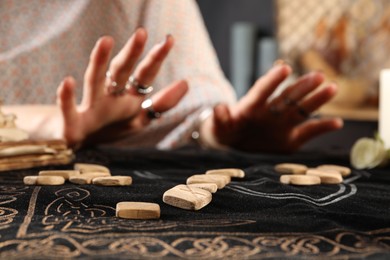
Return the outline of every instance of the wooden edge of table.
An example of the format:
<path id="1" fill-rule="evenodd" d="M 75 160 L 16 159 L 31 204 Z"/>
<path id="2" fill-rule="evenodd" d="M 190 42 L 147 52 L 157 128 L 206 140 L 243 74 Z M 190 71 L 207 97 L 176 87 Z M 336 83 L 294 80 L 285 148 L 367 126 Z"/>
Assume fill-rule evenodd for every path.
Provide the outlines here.
<path id="1" fill-rule="evenodd" d="M 57 139 L 59 140 L 29 140 L 14 142 L 0 142 L 0 149 L 1 149 L 26 145 L 45 145 L 48 147 L 55 149 L 58 152 L 54 154 L 47 154 L 43 153 L 22 155 L 0 158 L 0 172 L 12 170 L 28 169 L 36 167 L 52 165 L 62 165 L 71 163 L 74 158 L 74 155 L 72 150 L 67 147 L 66 141 Z"/>
<path id="2" fill-rule="evenodd" d="M 0 149 L 11 147 L 26 145 L 45 145 L 51 148 L 58 150 L 62 150 L 69 149 L 65 140 L 57 139 L 54 140 L 27 140 L 11 142 L 0 142 Z"/>
<path id="3" fill-rule="evenodd" d="M 365 121 L 369 121 L 374 122 L 378 121 L 379 117 L 379 112 L 378 108 L 374 107 L 360 107 L 356 108 L 348 107 L 342 107 L 334 105 L 326 105 L 321 108 L 318 112 L 319 115 L 324 116 L 336 117 L 340 117 L 346 120 Z"/>

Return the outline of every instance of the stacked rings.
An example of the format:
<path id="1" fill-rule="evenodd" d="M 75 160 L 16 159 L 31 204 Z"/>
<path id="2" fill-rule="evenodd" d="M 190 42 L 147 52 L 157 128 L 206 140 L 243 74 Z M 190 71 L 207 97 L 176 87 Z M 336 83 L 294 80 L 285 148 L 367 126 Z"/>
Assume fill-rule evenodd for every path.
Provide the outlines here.
<path id="1" fill-rule="evenodd" d="M 146 85 L 140 84 L 140 82 L 133 76 L 130 77 L 124 87 L 120 87 L 117 82 L 113 80 L 112 75 L 113 74 L 109 71 L 106 72 L 106 77 L 110 82 L 109 86 L 107 87 L 108 91 L 109 94 L 118 95 L 122 95 L 132 87 L 134 87 L 136 90 L 138 94 L 145 95 L 149 94 L 153 91 L 154 87 L 151 85 Z"/>
<path id="2" fill-rule="evenodd" d="M 298 102 L 288 97 L 284 97 L 283 99 L 283 103 L 285 107 L 289 107 L 294 108 L 297 113 L 301 116 L 305 118 L 307 118 L 311 115 L 301 106 L 300 106 Z M 268 109 L 271 114 L 277 116 L 281 114 L 282 112 L 280 108 L 278 109 L 276 105 L 274 104 L 268 108 Z"/>
<path id="3" fill-rule="evenodd" d="M 106 78 L 109 79 L 110 83 L 110 85 L 106 88 L 108 89 L 108 93 L 115 95 L 120 95 L 124 94 L 124 93 L 126 89 L 125 87 L 119 87 L 117 82 L 112 79 L 112 75 L 110 71 L 107 71 L 106 74 Z"/>
<path id="4" fill-rule="evenodd" d="M 128 88 L 133 87 L 136 89 L 137 93 L 144 95 L 150 94 L 153 90 L 154 89 L 152 85 L 146 85 L 140 84 L 138 80 L 133 76 L 131 76 L 128 81 L 126 85 L 126 89 L 130 89 Z"/>

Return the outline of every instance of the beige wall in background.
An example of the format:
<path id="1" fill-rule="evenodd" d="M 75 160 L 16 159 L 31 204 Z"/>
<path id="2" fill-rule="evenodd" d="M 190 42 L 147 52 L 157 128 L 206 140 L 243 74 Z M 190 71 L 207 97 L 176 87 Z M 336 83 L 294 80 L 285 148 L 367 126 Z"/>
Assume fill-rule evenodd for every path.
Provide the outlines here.
<path id="1" fill-rule="evenodd" d="M 390 68 L 390 0 L 325 0 L 320 2 L 303 0 L 276 0 L 277 14 L 277 33 L 281 55 L 302 73 L 308 70 L 322 70 L 326 75 L 329 81 L 335 81 L 339 84 L 340 90 L 333 104 L 341 109 L 345 108 L 352 109 L 367 107 L 377 107 L 378 95 L 379 72 L 383 68 Z"/>

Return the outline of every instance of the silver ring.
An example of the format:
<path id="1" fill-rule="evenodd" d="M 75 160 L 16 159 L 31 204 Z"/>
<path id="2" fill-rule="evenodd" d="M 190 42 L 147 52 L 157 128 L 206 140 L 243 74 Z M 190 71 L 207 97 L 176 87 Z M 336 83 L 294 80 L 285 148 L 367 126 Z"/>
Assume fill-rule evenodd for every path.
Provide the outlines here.
<path id="1" fill-rule="evenodd" d="M 142 102 L 141 107 L 146 110 L 147 114 L 147 117 L 150 119 L 154 119 L 162 117 L 160 112 L 156 112 L 153 107 L 153 103 L 151 99 L 147 99 Z"/>
<path id="2" fill-rule="evenodd" d="M 145 95 L 149 94 L 153 91 L 154 87 L 151 85 L 146 85 L 140 84 L 138 80 L 133 76 L 131 76 L 128 80 L 128 81 L 126 85 L 126 90 L 130 89 L 130 87 L 134 87 L 139 94 Z"/>
<path id="3" fill-rule="evenodd" d="M 107 71 L 106 74 L 106 78 L 110 81 L 110 85 L 107 88 L 109 94 L 118 95 L 123 95 L 126 89 L 125 87 L 118 87 L 118 83 L 112 79 L 112 75 L 110 71 Z"/>

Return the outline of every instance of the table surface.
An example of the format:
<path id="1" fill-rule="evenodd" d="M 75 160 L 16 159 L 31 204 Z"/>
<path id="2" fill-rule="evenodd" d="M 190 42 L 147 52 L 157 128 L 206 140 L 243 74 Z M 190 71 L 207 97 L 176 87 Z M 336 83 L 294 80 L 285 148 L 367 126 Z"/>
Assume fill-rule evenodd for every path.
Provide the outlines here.
<path id="1" fill-rule="evenodd" d="M 79 151 L 74 162 L 95 163 L 108 166 L 113 175 L 128 175 L 133 177 L 133 185 L 126 187 L 103 187 L 91 185 L 78 185 L 67 183 L 61 186 L 24 186 L 22 182 L 23 176 L 34 174 L 43 169 L 72 169 L 73 165 L 53 166 L 0 173 L 0 258 L 39 259 L 59 257 L 100 258 L 105 259 L 165 257 L 208 258 L 258 258 L 271 259 L 304 257 L 308 259 L 317 258 L 336 259 L 390 257 L 390 168 L 361 171 L 356 170 L 339 185 L 296 186 L 280 184 L 278 175 L 273 168 L 276 163 L 287 162 L 303 163 L 312 168 L 321 164 L 335 164 L 349 166 L 348 155 L 313 152 L 308 152 L 291 155 L 271 155 L 208 151 L 186 148 L 172 151 L 134 150 L 107 147 Z M 189 176 L 203 173 L 211 168 L 242 168 L 247 176 L 243 179 L 234 179 L 228 186 L 214 194 L 211 203 L 199 211 L 189 211 L 170 206 L 162 202 L 162 194 L 173 186 L 184 183 Z M 161 218 L 157 220 L 128 220 L 115 217 L 115 204 L 121 201 L 141 201 L 158 203 L 161 208 Z"/>

